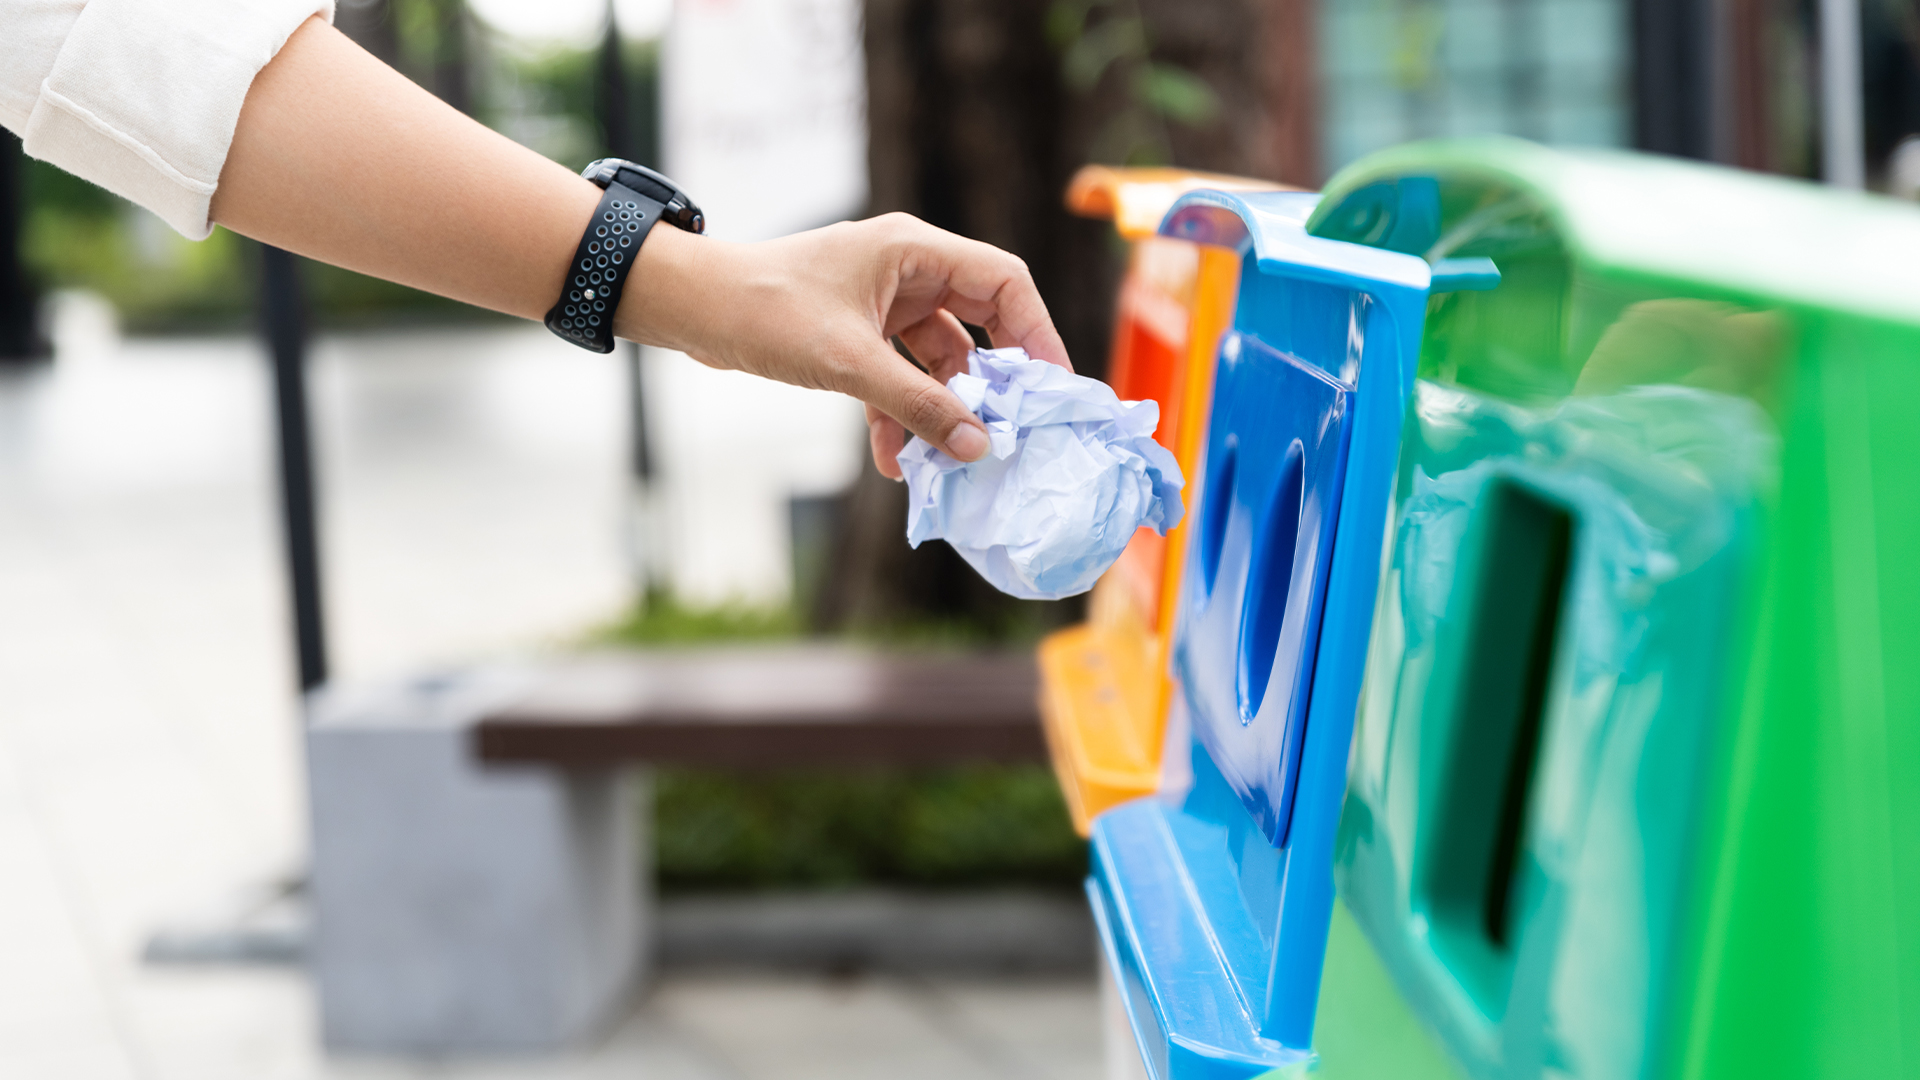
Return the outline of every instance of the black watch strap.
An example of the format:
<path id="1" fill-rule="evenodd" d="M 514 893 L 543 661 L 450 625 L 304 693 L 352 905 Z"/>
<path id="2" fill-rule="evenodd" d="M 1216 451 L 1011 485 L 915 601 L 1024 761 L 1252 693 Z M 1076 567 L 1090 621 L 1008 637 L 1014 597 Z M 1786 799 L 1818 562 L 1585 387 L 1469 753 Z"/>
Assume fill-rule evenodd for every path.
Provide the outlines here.
<path id="1" fill-rule="evenodd" d="M 544 322 L 555 334 L 593 351 L 610 354 L 614 348 L 613 318 L 626 281 L 648 232 L 661 218 L 665 204 L 615 181 L 607 184 L 594 217 L 582 237 L 559 300 L 547 314 Z"/>

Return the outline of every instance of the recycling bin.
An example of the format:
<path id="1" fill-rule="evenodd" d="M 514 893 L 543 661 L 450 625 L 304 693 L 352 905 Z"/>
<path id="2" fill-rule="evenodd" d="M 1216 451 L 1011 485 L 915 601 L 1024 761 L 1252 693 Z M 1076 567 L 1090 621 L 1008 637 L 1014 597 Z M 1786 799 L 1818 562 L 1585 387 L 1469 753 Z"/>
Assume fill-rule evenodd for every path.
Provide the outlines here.
<path id="1" fill-rule="evenodd" d="M 1152 792 L 1159 784 L 1164 721 L 1169 693 L 1166 646 L 1173 608 L 1162 601 L 1177 591 L 1187 530 L 1184 522 L 1163 537 L 1147 527 L 1137 532 L 1122 557 L 1094 589 L 1087 622 L 1051 634 L 1039 647 L 1043 713 L 1052 759 L 1077 830 L 1086 836 L 1093 816 L 1120 802 Z M 1179 196 L 1194 189 L 1272 190 L 1268 182 L 1172 169 L 1094 166 L 1079 171 L 1067 191 L 1068 208 L 1083 216 L 1108 219 L 1130 247 L 1129 265 L 1118 292 L 1108 379 L 1122 400 L 1154 400 L 1162 411 L 1156 436 L 1191 477 L 1210 397 L 1214 352 L 1230 316 L 1241 262 L 1235 253 L 1155 233 L 1167 210 Z"/>
<path id="2" fill-rule="evenodd" d="M 1309 234 L 1317 194 L 1194 192 L 1180 198 L 1160 231 L 1230 254 L 1242 263 L 1232 326 L 1220 343 L 1202 462 L 1196 463 L 1197 509 L 1175 613 L 1169 745 L 1181 753 L 1159 798 L 1128 801 L 1094 819 L 1089 891 L 1111 978 L 1146 1072 L 1157 1080 L 1248 1076 L 1310 1065 L 1317 993 L 1333 898 L 1333 844 L 1345 786 L 1347 750 L 1362 673 L 1404 408 L 1412 384 L 1430 293 L 1496 286 L 1499 271 L 1483 257 L 1438 259 Z"/>
<path id="3" fill-rule="evenodd" d="M 1335 177 L 1306 226 L 1313 236 L 1443 259 L 1491 259 L 1501 275 L 1496 289 L 1432 297 L 1408 394 L 1367 661 L 1342 819 L 1331 851 L 1341 899 L 1320 983 L 1315 1076 L 1335 1080 L 1729 1080 L 1762 1076 L 1920 1078 L 1920 538 L 1920 423 L 1920 210 L 1884 199 L 1665 159 L 1610 152 L 1559 152 L 1505 139 L 1415 144 L 1371 156 Z M 1290 877 L 1240 861 L 1238 888 L 1293 888 Z M 1361 601 L 1329 592 L 1320 650 L 1327 653 L 1336 610 Z M 1304 770 L 1293 794 L 1294 830 L 1309 811 Z M 1313 766 L 1318 685 L 1301 769 Z"/>

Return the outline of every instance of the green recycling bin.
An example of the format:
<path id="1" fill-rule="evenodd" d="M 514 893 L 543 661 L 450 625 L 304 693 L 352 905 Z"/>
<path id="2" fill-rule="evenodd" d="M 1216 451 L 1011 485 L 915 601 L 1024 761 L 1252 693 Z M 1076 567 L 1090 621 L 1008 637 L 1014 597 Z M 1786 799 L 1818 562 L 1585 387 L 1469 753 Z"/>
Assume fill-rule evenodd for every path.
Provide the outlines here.
<path id="1" fill-rule="evenodd" d="M 1508 139 L 1414 143 L 1369 157 L 1335 177 L 1309 223 L 1311 233 L 1440 259 L 1490 258 L 1501 272 L 1497 288 L 1434 295 L 1405 422 L 1336 854 L 1339 897 L 1315 1026 L 1316 1080 L 1717 1080 L 1920 1077 L 1920 209 L 1893 200 L 1617 151 L 1559 152 Z"/>

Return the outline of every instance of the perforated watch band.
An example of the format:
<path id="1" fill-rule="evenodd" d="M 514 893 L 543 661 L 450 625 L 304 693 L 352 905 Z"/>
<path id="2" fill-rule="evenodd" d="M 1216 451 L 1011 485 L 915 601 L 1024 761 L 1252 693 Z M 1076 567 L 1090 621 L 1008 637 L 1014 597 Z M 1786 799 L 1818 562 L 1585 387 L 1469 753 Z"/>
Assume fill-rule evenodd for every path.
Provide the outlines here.
<path id="1" fill-rule="evenodd" d="M 559 301 L 546 315 L 545 325 L 556 334 L 594 352 L 609 353 L 614 347 L 613 320 L 628 276 L 651 228 L 659 221 L 666 205 L 616 181 L 607 184 L 591 225 L 584 232 Z"/>

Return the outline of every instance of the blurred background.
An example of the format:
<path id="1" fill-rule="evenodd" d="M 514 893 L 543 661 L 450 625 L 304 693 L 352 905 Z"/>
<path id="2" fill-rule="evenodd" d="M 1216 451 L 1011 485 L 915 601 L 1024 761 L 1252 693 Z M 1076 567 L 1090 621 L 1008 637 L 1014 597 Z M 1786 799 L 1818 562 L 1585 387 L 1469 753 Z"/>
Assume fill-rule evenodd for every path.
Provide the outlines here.
<path id="1" fill-rule="evenodd" d="M 277 270 L 255 245 L 225 232 L 190 244 L 149 214 L 24 154 L 10 134 L 0 141 L 0 945 L 0 1076 L 452 1075 L 440 1066 L 327 1062 L 315 1048 L 308 993 L 295 966 L 166 967 L 139 959 L 154 928 L 207 915 L 259 883 L 299 879 L 306 846 L 297 688 L 591 645 L 644 646 L 825 636 L 949 646 L 1022 646 L 1079 617 L 1079 605 L 1012 602 L 984 585 L 943 545 L 903 545 L 904 492 L 873 471 L 855 402 L 716 371 L 658 349 L 590 356 L 534 327 L 323 265 Z M 1920 0 L 399 0 L 340 0 L 339 28 L 458 109 L 572 169 L 611 153 L 664 169 L 704 205 L 714 236 L 747 241 L 899 209 L 1026 259 L 1083 374 L 1101 374 L 1125 250 L 1107 225 L 1070 216 L 1061 197 L 1085 163 L 1181 166 L 1314 187 L 1359 155 L 1416 137 L 1502 132 L 1555 144 L 1633 148 L 1916 198 L 1920 173 Z M 652 855 L 666 897 L 1016 895 L 1075 911 L 1085 853 L 1042 766 L 921 771 L 662 772 Z M 836 972 L 670 973 L 609 1043 L 563 1063 L 474 1066 L 487 1075 L 1094 1075 L 1101 1070 L 1090 942 L 1083 957 L 1019 979 Z M 264 344 L 273 329 L 310 394 L 320 669 L 299 660 L 287 580 L 274 374 Z"/>

